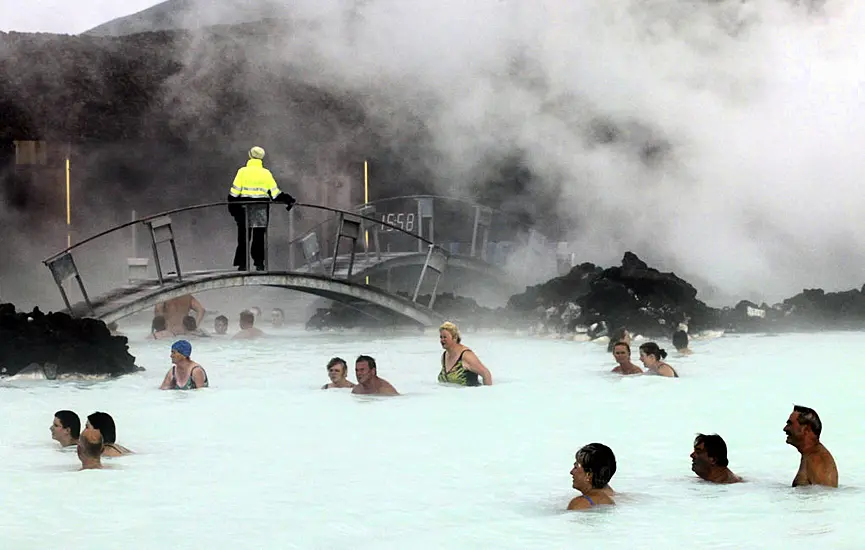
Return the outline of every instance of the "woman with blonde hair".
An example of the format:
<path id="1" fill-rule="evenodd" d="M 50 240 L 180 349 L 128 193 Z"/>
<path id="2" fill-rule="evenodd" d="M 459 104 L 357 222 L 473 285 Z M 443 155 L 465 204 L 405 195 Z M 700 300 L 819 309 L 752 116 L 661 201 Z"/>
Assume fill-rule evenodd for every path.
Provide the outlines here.
<path id="1" fill-rule="evenodd" d="M 483 378 L 483 385 L 492 385 L 492 377 L 490 371 L 486 368 L 473 351 L 461 343 L 461 336 L 458 328 L 453 322 L 445 322 L 439 328 L 440 344 L 444 350 L 441 361 L 441 370 L 438 376 L 438 382 L 467 386 L 480 386 L 479 377 Z"/>

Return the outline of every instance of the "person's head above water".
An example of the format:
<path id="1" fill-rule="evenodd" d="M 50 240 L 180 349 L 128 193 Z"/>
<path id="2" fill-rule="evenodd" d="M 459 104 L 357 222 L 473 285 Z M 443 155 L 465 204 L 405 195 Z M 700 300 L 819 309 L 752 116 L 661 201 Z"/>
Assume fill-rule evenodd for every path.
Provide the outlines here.
<path id="1" fill-rule="evenodd" d="M 794 405 L 793 411 L 789 416 L 784 429 L 785 434 L 787 434 L 787 443 L 797 448 L 807 447 L 819 442 L 822 431 L 822 423 L 819 416 L 815 410 L 805 406 Z"/>
<path id="2" fill-rule="evenodd" d="M 195 318 L 188 315 L 183 318 L 182 323 L 184 330 L 191 332 L 196 331 L 198 327 Z"/>
<path id="3" fill-rule="evenodd" d="M 109 414 L 102 412 L 95 412 L 88 416 L 87 427 L 97 430 L 102 434 L 102 437 L 105 444 L 115 443 L 116 439 L 116 428 L 114 420 Z"/>
<path id="4" fill-rule="evenodd" d="M 356 377 L 359 384 L 365 384 L 375 379 L 377 375 L 376 370 L 376 364 L 375 359 L 367 355 L 360 355 L 356 360 Z"/>
<path id="5" fill-rule="evenodd" d="M 214 320 L 214 329 L 217 334 L 226 334 L 228 327 L 228 323 L 229 321 L 227 317 L 223 315 L 218 315 Z"/>
<path id="6" fill-rule="evenodd" d="M 186 359 L 190 359 L 192 351 L 192 346 L 190 342 L 186 340 L 179 340 L 172 344 L 171 349 L 172 360 L 175 361 L 181 358 Z"/>
<path id="7" fill-rule="evenodd" d="M 158 332 L 167 330 L 167 325 L 165 317 L 160 315 L 156 315 L 152 320 L 151 328 L 152 332 Z"/>
<path id="8" fill-rule="evenodd" d="M 98 429 L 88 428 L 81 433 L 78 443 L 78 455 L 83 464 L 87 465 L 88 461 L 98 463 L 102 454 L 104 446 L 104 436 Z"/>
<path id="9" fill-rule="evenodd" d="M 708 477 L 713 468 L 725 468 L 728 466 L 727 447 L 725 442 L 722 437 L 716 434 L 707 435 L 703 434 L 698 434 L 695 439 L 693 445 L 693 451 L 690 455 L 692 459 L 692 471 L 702 478 Z"/>
<path id="10" fill-rule="evenodd" d="M 651 366 L 667 357 L 667 352 L 663 349 L 659 347 L 657 343 L 653 342 L 646 342 L 639 347 L 641 354 L 641 358 L 647 366 Z M 650 359 L 647 363 L 646 359 Z"/>
<path id="11" fill-rule="evenodd" d="M 328 374 L 332 382 L 336 382 L 341 379 L 345 378 L 347 375 L 347 364 L 343 358 L 335 357 L 328 361 L 327 366 Z"/>
<path id="12" fill-rule="evenodd" d="M 612 352 L 614 357 L 618 363 L 623 364 L 630 362 L 631 351 L 628 343 L 624 342 L 617 342 L 613 344 Z"/>
<path id="13" fill-rule="evenodd" d="M 255 319 L 255 315 L 252 311 L 246 310 L 240 313 L 239 318 L 239 325 L 241 329 L 252 328 L 254 325 Z"/>
<path id="14" fill-rule="evenodd" d="M 457 325 L 449 321 L 445 321 L 439 328 L 440 343 L 443 348 L 448 348 L 456 344 L 461 343 L 461 334 Z"/>
<path id="15" fill-rule="evenodd" d="M 620 342 L 628 343 L 629 344 L 631 340 L 631 336 L 625 327 L 619 327 L 610 334 L 610 339 L 608 345 L 608 352 L 612 352 L 615 345 Z"/>
<path id="16" fill-rule="evenodd" d="M 285 321 L 285 314 L 283 309 L 279 308 L 273 308 L 271 314 L 271 320 L 272 326 L 277 327 L 277 328 L 283 326 Z"/>
<path id="17" fill-rule="evenodd" d="M 577 451 L 572 476 L 574 480 L 574 488 L 584 492 L 590 488 L 595 489 L 601 489 L 607 486 L 616 472 L 616 460 L 613 451 L 606 445 L 599 443 L 590 443 Z M 578 487 L 584 483 L 588 486 Z"/>
<path id="18" fill-rule="evenodd" d="M 690 455 L 692 462 L 691 470 L 702 479 L 713 483 L 724 484 L 737 483 L 744 480 L 728 468 L 727 446 L 722 437 L 716 434 L 708 435 L 698 433 L 693 444 L 693 450 Z"/>
<path id="19" fill-rule="evenodd" d="M 55 413 L 51 428 L 52 439 L 57 440 L 63 447 L 74 444 L 79 439 L 81 426 L 79 417 L 75 412 L 68 410 L 62 410 Z"/>
<path id="20" fill-rule="evenodd" d="M 672 342 L 674 347 L 678 350 L 688 349 L 689 344 L 689 340 L 687 332 L 683 330 L 677 330 L 672 337 Z"/>

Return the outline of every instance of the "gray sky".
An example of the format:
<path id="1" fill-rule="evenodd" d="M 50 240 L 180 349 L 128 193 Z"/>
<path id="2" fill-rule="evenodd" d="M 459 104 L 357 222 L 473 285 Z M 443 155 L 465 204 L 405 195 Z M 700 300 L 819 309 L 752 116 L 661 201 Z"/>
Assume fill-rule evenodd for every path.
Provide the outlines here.
<path id="1" fill-rule="evenodd" d="M 124 0 L 120 2 L 112 0 L 0 0 L 0 31 L 41 32 L 68 34 L 78 34 L 110 20 L 137 12 L 159 3 L 162 0 Z"/>

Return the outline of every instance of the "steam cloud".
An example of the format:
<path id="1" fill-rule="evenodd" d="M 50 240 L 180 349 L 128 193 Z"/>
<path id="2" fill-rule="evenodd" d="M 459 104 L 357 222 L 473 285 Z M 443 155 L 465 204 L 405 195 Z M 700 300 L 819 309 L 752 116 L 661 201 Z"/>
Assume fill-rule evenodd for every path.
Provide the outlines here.
<path id="1" fill-rule="evenodd" d="M 363 104 L 368 124 L 378 125 L 396 148 L 423 135 L 422 153 L 417 159 L 442 193 L 471 194 L 479 181 L 489 180 L 503 159 L 517 158 L 532 175 L 527 193 L 513 197 L 514 206 L 547 218 L 564 231 L 577 260 L 613 265 L 630 249 L 661 270 L 672 270 L 694 282 L 705 300 L 724 303 L 741 298 L 774 301 L 813 286 L 831 290 L 861 286 L 865 269 L 861 216 L 865 200 L 859 190 L 865 164 L 860 150 L 865 144 L 865 105 L 862 101 L 865 4 L 851 0 L 813 4 L 776 0 L 686 2 L 679 0 L 564 1 L 450 0 L 287 0 L 268 2 L 275 16 L 292 20 L 291 31 L 271 36 L 271 48 L 246 52 L 250 72 L 287 71 L 309 83 L 349 95 Z M 186 78 L 217 60 L 220 53 L 205 40 L 193 40 L 186 60 Z M 189 27 L 195 27 L 196 13 L 206 9 L 209 19 L 237 20 L 236 5 L 226 9 L 203 0 L 189 10 Z M 240 91 L 254 96 L 262 113 L 278 109 L 274 95 L 246 83 Z M 170 93 L 190 100 L 184 77 Z M 532 198 L 553 195 L 554 210 Z"/>
<path id="2" fill-rule="evenodd" d="M 586 1 L 385 1 L 329 2 L 289 1 L 280 16 L 315 24 L 300 25 L 269 52 L 248 51 L 249 62 L 298 72 L 312 83 L 350 92 L 363 100 L 366 112 L 398 141 L 420 121 L 430 141 L 423 161 L 443 193 L 465 192 L 504 158 L 519 157 L 531 174 L 535 192 L 519 199 L 532 209 L 531 195 L 555 192 L 558 217 L 579 260 L 609 265 L 628 248 L 655 265 L 693 278 L 705 295 L 776 300 L 812 286 L 835 289 L 861 285 L 865 264 L 860 217 L 865 201 L 858 191 L 863 172 L 861 148 L 865 143 L 865 110 L 861 97 L 865 68 L 861 64 L 865 7 L 858 2 L 831 2 L 820 8 L 773 0 L 684 2 L 678 0 Z"/>

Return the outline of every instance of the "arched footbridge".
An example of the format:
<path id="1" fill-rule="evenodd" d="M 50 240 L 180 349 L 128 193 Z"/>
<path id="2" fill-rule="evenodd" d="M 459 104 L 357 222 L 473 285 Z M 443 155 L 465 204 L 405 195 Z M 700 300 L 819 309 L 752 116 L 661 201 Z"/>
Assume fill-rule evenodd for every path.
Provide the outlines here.
<path id="1" fill-rule="evenodd" d="M 470 247 L 463 254 L 454 243 L 437 244 L 424 234 L 423 224 L 407 228 L 404 220 L 377 215 L 374 204 L 361 205 L 352 211 L 298 202 L 289 214 L 287 223 L 281 223 L 271 212 L 282 205 L 271 203 L 233 203 L 243 205 L 248 227 L 265 229 L 265 254 L 264 271 L 249 271 L 221 268 L 186 271 L 181 266 L 182 233 L 175 228 L 175 219 L 185 215 L 199 216 L 210 210 L 226 212 L 228 203 L 220 202 L 184 207 L 133 220 L 87 238 L 44 260 L 62 296 L 68 312 L 77 317 L 93 317 L 109 322 L 124 318 L 175 297 L 207 291 L 239 287 L 260 286 L 284 288 L 353 305 L 369 305 L 359 310 L 375 318 L 377 312 L 386 312 L 422 326 L 438 325 L 444 318 L 434 310 L 436 297 L 443 275 L 471 271 L 493 284 L 507 285 L 511 282 L 504 270 L 489 258 L 488 234 L 493 211 L 476 205 Z M 88 246 L 99 249 L 99 242 L 133 228 L 143 229 L 150 246 L 150 258 L 129 258 L 126 281 L 95 294 L 79 269 L 76 258 Z M 386 285 L 370 283 L 371 276 L 398 268 L 412 268 L 416 280 L 410 297 L 397 294 Z M 288 233 L 288 257 L 283 266 L 271 265 L 274 256 L 268 242 L 275 232 Z M 303 221 L 308 227 L 295 238 L 295 227 Z M 80 293 L 80 299 L 73 304 L 70 292 Z M 235 249 L 233 242 L 221 244 L 223 249 Z M 424 197 L 410 197 L 423 206 Z M 225 214 L 226 225 L 234 226 L 231 218 Z M 89 264 L 95 263 L 91 255 L 85 255 Z M 431 218 L 427 234 L 432 237 Z M 422 293 L 429 296 L 422 304 Z"/>

